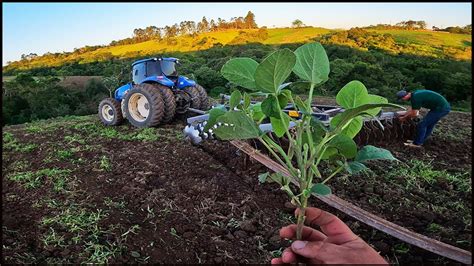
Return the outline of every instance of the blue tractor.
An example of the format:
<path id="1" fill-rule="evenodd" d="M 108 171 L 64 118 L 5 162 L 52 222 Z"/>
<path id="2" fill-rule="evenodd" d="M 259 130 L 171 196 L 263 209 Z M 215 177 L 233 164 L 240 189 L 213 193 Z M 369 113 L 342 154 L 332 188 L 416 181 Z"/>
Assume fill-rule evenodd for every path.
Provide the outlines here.
<path id="1" fill-rule="evenodd" d="M 126 84 L 115 90 L 114 98 L 106 98 L 100 102 L 98 110 L 99 117 L 104 125 L 118 125 L 123 122 L 124 116 L 133 125 L 140 128 L 147 127 L 153 127 L 170 122 L 175 116 L 175 114 L 184 114 L 191 108 L 202 110 L 208 110 L 211 106 L 205 89 L 194 81 L 183 76 L 179 76 L 175 67 L 180 64 L 178 58 L 150 58 L 137 61 L 132 64 L 132 82 Z"/>

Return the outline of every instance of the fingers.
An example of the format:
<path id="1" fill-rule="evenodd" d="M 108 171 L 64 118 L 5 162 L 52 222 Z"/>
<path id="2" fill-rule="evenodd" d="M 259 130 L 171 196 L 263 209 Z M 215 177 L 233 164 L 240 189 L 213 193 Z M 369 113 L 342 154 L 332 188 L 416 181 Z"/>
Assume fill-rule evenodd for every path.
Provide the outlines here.
<path id="1" fill-rule="evenodd" d="M 291 246 L 291 251 L 298 255 L 302 256 L 308 259 L 318 259 L 319 256 L 320 258 L 320 251 L 325 244 L 330 244 L 320 241 L 314 242 L 302 241 L 298 241 L 300 240 L 293 242 Z"/>
<path id="2" fill-rule="evenodd" d="M 286 248 L 283 252 L 281 258 L 275 258 L 271 260 L 271 264 L 288 264 L 295 263 L 297 262 L 297 258 L 295 254 L 291 251 L 291 248 Z"/>
<path id="3" fill-rule="evenodd" d="M 321 210 L 317 208 L 306 208 L 305 215 L 306 216 L 305 223 L 312 227 L 320 226 L 322 232 L 328 237 L 327 241 L 336 244 L 343 244 L 347 242 L 352 241 L 358 238 L 350 229 L 347 225 L 334 215 L 330 213 Z"/>
<path id="4" fill-rule="evenodd" d="M 302 238 L 303 240 L 312 241 L 321 241 L 327 238 L 327 236 L 318 230 L 305 226 L 303 228 L 302 234 Z M 292 239 L 296 239 L 296 235 L 297 225 L 293 224 L 288 226 L 284 227 L 280 230 L 280 237 L 283 238 Z"/>

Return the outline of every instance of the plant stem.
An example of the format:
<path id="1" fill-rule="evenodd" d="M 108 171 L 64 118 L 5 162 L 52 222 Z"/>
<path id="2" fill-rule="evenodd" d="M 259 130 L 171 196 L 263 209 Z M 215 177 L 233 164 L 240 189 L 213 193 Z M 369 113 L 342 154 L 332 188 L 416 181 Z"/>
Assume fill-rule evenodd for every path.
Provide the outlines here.
<path id="1" fill-rule="evenodd" d="M 301 195 L 302 200 L 301 198 L 300 202 L 303 204 L 297 208 L 299 209 L 297 220 L 297 229 L 296 233 L 297 237 L 297 240 L 302 240 L 302 234 L 305 218 L 305 213 L 307 205 L 307 202 L 308 198 L 303 195 Z"/>

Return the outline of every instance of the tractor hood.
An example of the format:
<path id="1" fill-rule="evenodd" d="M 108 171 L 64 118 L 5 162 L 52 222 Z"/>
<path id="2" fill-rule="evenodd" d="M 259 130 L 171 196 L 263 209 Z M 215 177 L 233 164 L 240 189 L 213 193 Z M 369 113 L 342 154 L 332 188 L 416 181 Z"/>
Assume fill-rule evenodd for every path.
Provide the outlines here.
<path id="1" fill-rule="evenodd" d="M 196 82 L 184 76 L 179 76 L 176 82 L 176 87 L 180 89 L 183 89 L 184 87 L 195 86 L 196 84 Z"/>
<path id="2" fill-rule="evenodd" d="M 161 75 L 159 76 L 152 76 L 148 77 L 141 82 L 144 83 L 158 83 L 167 87 L 171 87 L 170 88 L 174 85 L 174 82 L 165 76 Z"/>

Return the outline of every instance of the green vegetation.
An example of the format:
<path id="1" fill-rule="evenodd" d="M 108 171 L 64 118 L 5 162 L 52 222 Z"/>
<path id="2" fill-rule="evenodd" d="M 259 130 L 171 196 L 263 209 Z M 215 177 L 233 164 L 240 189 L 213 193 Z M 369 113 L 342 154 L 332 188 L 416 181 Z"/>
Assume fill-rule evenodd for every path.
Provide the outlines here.
<path id="1" fill-rule="evenodd" d="M 394 93 L 401 89 L 428 89 L 436 91 L 445 96 L 455 109 L 471 111 L 472 85 L 471 65 L 472 47 L 471 34 L 461 34 L 467 31 L 450 31 L 454 33 L 426 30 L 424 21 L 403 21 L 395 25 L 381 25 L 345 30 L 332 30 L 314 27 L 302 27 L 302 22 L 297 20 L 294 28 L 270 29 L 256 26 L 254 13 L 250 12 L 244 17 L 237 17 L 228 22 L 222 19 L 208 21 L 205 17 L 199 22 L 187 21 L 161 28 L 150 26 L 143 29 L 135 29 L 132 38 L 116 41 L 107 46 L 87 46 L 70 53 L 62 53 L 24 56 L 21 61 L 11 63 L 3 69 L 3 74 L 13 76 L 4 81 L 4 93 L 2 103 L 2 125 L 17 124 L 59 116 L 92 114 L 97 112 L 97 103 L 117 87 L 130 81 L 131 63 L 140 58 L 165 56 L 181 58 L 180 74 L 194 77 L 213 97 L 223 93 L 231 93 L 236 88 L 220 75 L 219 70 L 228 59 L 235 57 L 247 57 L 259 62 L 275 50 L 285 48 L 294 49 L 304 43 L 315 41 L 321 42 L 327 51 L 332 71 L 330 80 L 316 88 L 316 94 L 335 96 L 338 89 L 351 80 L 361 80 L 370 92 L 395 101 Z M 105 77 L 101 79 L 90 79 L 81 89 L 60 80 L 65 76 L 94 76 Z M 300 78 L 292 73 L 288 79 L 292 83 Z M 293 94 L 304 93 L 292 88 Z M 39 130 L 32 125 L 30 133 Z M 470 30 L 470 24 L 462 29 Z"/>
<path id="2" fill-rule="evenodd" d="M 34 144 L 27 144 L 18 142 L 18 141 L 12 134 L 8 132 L 5 132 L 1 135 L 3 135 L 3 149 L 8 150 L 20 152 L 30 152 L 36 149 L 38 145 Z"/>
<path id="3" fill-rule="evenodd" d="M 21 183 L 25 188 L 30 189 L 37 188 L 43 185 L 44 179 L 45 178 L 51 182 L 52 182 L 54 191 L 63 191 L 66 187 L 66 182 L 69 178 L 70 170 L 53 168 L 53 169 L 47 168 L 43 169 L 33 172 L 29 171 L 25 172 L 20 172 L 7 176 L 8 179 L 17 182 Z"/>
<path id="4" fill-rule="evenodd" d="M 229 111 L 218 107 L 211 109 L 209 119 L 204 129 L 205 132 L 217 124 L 220 125 L 212 131 L 220 140 L 245 139 L 256 139 L 265 146 L 274 159 L 287 171 L 288 175 L 277 173 L 266 173 L 259 175 L 259 181 L 263 183 L 267 180 L 277 183 L 288 195 L 292 202 L 299 210 L 297 224 L 297 239 L 301 239 L 308 199 L 313 194 L 324 196 L 331 194 L 331 190 L 325 183 L 342 172 L 354 174 L 366 168 L 365 163 L 375 160 L 396 160 L 389 151 L 369 145 L 365 146 L 357 152 L 357 146 L 353 139 L 362 128 L 363 115 L 373 117 L 384 107 L 400 107 L 389 103 L 387 99 L 373 94 L 369 94 L 365 86 L 359 81 L 350 81 L 337 93 L 336 102 L 346 110 L 333 118 L 329 130 L 311 115 L 311 110 L 314 88 L 329 80 L 330 66 L 328 56 L 320 43 L 310 43 L 299 47 L 293 52 L 287 48 L 273 52 L 260 63 L 250 58 L 234 58 L 224 64 L 221 71 L 222 75 L 231 82 L 248 91 L 242 95 L 239 90 L 233 92 L 229 101 Z M 296 83 L 308 91 L 307 100 L 303 101 L 299 96 L 293 97 L 291 91 L 285 88 L 295 85 L 295 83 L 284 83 L 292 72 L 304 81 Z M 273 133 L 279 138 L 286 136 L 289 142 L 287 150 L 258 128 L 264 120 L 270 120 Z M 302 114 L 302 118 L 297 121 L 281 110 L 289 103 L 293 103 L 295 110 Z M 251 98 L 253 94 L 264 95 L 266 99 L 256 104 L 251 104 Z M 290 182 L 297 183 L 300 188 L 296 191 L 290 187 Z M 326 161 L 327 166 L 322 167 L 320 163 Z M 322 169 L 331 170 L 326 174 Z"/>
<path id="5" fill-rule="evenodd" d="M 470 172 L 456 173 L 450 173 L 445 170 L 435 170 L 431 164 L 431 163 L 413 159 L 406 163 L 408 165 L 400 165 L 388 171 L 385 178 L 388 180 L 403 176 L 406 180 L 406 188 L 409 189 L 426 187 L 428 185 L 433 185 L 436 183 L 440 183 L 445 181 L 452 185 L 454 189 L 458 191 L 469 192 L 472 190 L 471 185 Z"/>

